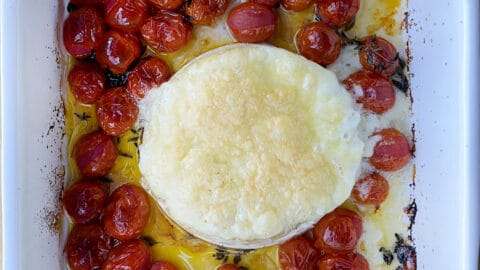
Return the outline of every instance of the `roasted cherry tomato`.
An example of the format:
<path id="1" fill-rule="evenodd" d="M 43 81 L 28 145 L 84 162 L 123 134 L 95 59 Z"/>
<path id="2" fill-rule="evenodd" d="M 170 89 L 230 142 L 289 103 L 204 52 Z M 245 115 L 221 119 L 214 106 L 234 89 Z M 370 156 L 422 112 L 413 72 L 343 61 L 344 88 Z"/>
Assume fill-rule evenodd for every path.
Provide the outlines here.
<path id="1" fill-rule="evenodd" d="M 100 177 L 106 175 L 114 165 L 117 157 L 117 150 L 113 138 L 100 131 L 96 131 L 85 135 L 78 140 L 73 149 L 73 154 L 78 168 L 83 176 L 88 177 Z"/>
<path id="2" fill-rule="evenodd" d="M 360 71 L 350 75 L 343 83 L 344 83 L 348 91 L 352 93 L 357 103 L 362 104 L 363 108 L 374 113 L 379 114 L 383 113 L 393 107 L 395 103 L 395 91 L 391 81 L 376 73 Z"/>
<path id="3" fill-rule="evenodd" d="M 96 58 L 97 61 L 102 68 L 108 68 L 113 74 L 121 74 L 127 71 L 128 68 L 133 61 L 139 57 L 141 53 L 141 45 L 139 40 L 134 34 L 122 32 L 115 30 L 110 30 L 105 34 L 97 51 Z"/>
<path id="4" fill-rule="evenodd" d="M 376 169 L 384 171 L 395 171 L 400 169 L 404 167 L 409 161 L 411 157 L 411 153 L 407 138 L 399 131 L 393 128 L 388 128 L 375 133 L 372 135 L 377 135 L 381 137 L 379 141 L 375 144 L 373 154 L 369 160 L 370 162 Z"/>
<path id="5" fill-rule="evenodd" d="M 356 181 L 356 182 L 352 191 L 352 196 L 357 203 L 361 204 L 374 205 L 378 207 L 387 197 L 389 192 L 389 184 L 387 180 L 383 176 L 378 173 L 374 172 Z"/>
<path id="6" fill-rule="evenodd" d="M 172 263 L 165 261 L 161 261 L 163 260 L 154 262 L 150 268 L 150 270 L 177 270 L 177 269 Z"/>
<path id="7" fill-rule="evenodd" d="M 103 221 L 104 226 L 108 234 L 120 240 L 128 240 L 139 236 L 144 227 L 147 225 L 150 215 L 150 205 L 147 193 L 140 187 L 130 184 L 125 184 L 114 191 L 111 195 L 107 205 L 104 210 Z"/>
<path id="8" fill-rule="evenodd" d="M 283 270 L 291 270 L 295 269 L 300 270 L 310 270 L 317 269 L 317 263 L 319 258 L 319 254 L 314 245 L 312 240 L 305 236 L 300 236 L 293 238 L 284 243 L 280 245 L 279 252 L 279 261 Z"/>
<path id="9" fill-rule="evenodd" d="M 187 43 L 190 38 L 192 27 L 190 23 L 186 21 L 182 15 L 167 11 L 159 11 L 157 14 L 147 19 L 145 23 L 140 27 L 140 32 L 147 45 L 157 52 L 172 52 L 178 50 Z"/>
<path id="10" fill-rule="evenodd" d="M 327 25 L 321 22 L 316 22 L 309 24 L 300 29 L 295 38 L 297 48 L 299 53 L 305 57 L 321 65 L 328 65 L 334 62 L 340 54 L 341 44 L 341 40 L 337 33 Z"/>
<path id="11" fill-rule="evenodd" d="M 112 248 L 114 243 L 113 238 L 107 235 L 103 228 L 98 224 L 92 224 L 88 225 L 76 225 L 70 232 L 64 249 L 69 267 L 73 270 L 86 270 L 99 269 L 107 257 L 108 252 Z"/>
<path id="12" fill-rule="evenodd" d="M 346 254 L 352 252 L 355 248 L 361 236 L 362 228 L 362 221 L 360 216 L 353 211 L 343 208 L 338 208 L 326 215 L 315 225 L 313 230 L 315 241 L 315 246 L 327 253 L 334 254 Z"/>
<path id="13" fill-rule="evenodd" d="M 105 202 L 108 197 L 108 190 L 105 185 L 92 181 L 84 181 L 78 181 L 71 185 L 64 193 L 62 200 L 63 205 L 66 211 L 74 223 L 85 224 L 97 220 L 101 213 Z"/>
<path id="14" fill-rule="evenodd" d="M 263 42 L 272 36 L 276 27 L 277 19 L 271 8 L 260 4 L 246 2 L 234 7 L 230 12 L 227 19 L 227 24 L 234 38 L 240 42 L 252 43 Z"/>
<path id="15" fill-rule="evenodd" d="M 169 67 L 164 61 L 159 58 L 153 57 L 147 57 L 138 62 L 138 63 L 133 70 L 128 73 L 127 89 L 135 98 L 142 99 L 146 93 L 148 91 L 152 88 L 160 85 L 169 79 L 171 74 Z"/>
<path id="16" fill-rule="evenodd" d="M 99 124 L 106 134 L 115 136 L 120 135 L 131 128 L 136 122 L 139 110 L 134 97 L 123 87 L 118 87 L 107 91 L 102 95 L 97 103 L 96 113 Z"/>
<path id="17" fill-rule="evenodd" d="M 185 14 L 190 17 L 190 21 L 194 24 L 200 25 L 204 25 L 211 24 L 215 19 L 224 14 L 229 4 L 228 0 L 192 0 L 186 2 L 185 9 Z"/>
<path id="18" fill-rule="evenodd" d="M 63 40 L 65 48 L 69 54 L 70 54 L 74 57 L 81 58 L 89 56 L 93 53 L 100 44 L 103 34 L 104 28 L 101 15 L 95 8 L 89 7 L 85 7 L 74 11 L 71 13 L 64 23 L 63 30 Z"/>
<path id="19" fill-rule="evenodd" d="M 106 77 L 104 71 L 96 65 L 92 63 L 86 63 L 78 62 L 74 67 L 69 73 L 67 78 L 70 88 L 70 90 L 76 99 L 81 102 L 87 104 L 94 104 L 103 93 L 106 81 Z"/>
<path id="20" fill-rule="evenodd" d="M 349 24 L 354 20 L 357 13 L 359 9 L 360 4 L 360 0 L 318 0 L 316 4 L 315 12 L 318 17 L 324 22 L 329 25 L 333 27 L 340 28 L 345 26 Z"/>
<path id="21" fill-rule="evenodd" d="M 157 9 L 164 10 L 168 10 L 173 11 L 178 9 L 182 6 L 183 2 L 183 0 L 149 0 L 150 3 L 154 5 Z"/>
<path id="22" fill-rule="evenodd" d="M 126 269 L 137 270 L 148 270 L 151 262 L 151 256 L 149 248 L 143 241 L 136 239 L 123 243 L 117 246 L 110 251 L 107 258 L 104 263 L 101 269 L 104 270 L 122 270 Z"/>
<path id="23" fill-rule="evenodd" d="M 359 58 L 360 62 L 364 69 L 369 71 L 378 73 L 388 77 L 393 74 L 399 65 L 398 53 L 395 47 L 391 43 L 384 39 L 380 37 L 376 36 L 369 36 L 369 37 L 362 39 L 362 44 L 359 51 Z"/>
<path id="24" fill-rule="evenodd" d="M 105 22 L 110 26 L 117 29 L 124 31 L 130 32 L 137 31 L 144 22 L 148 15 L 148 4 L 146 0 L 104 0 L 105 2 L 104 6 L 106 15 L 105 16 Z"/>
<path id="25" fill-rule="evenodd" d="M 76 6 L 80 7 L 91 6 L 102 7 L 103 5 L 103 0 L 70 0 L 70 3 Z"/>
<path id="26" fill-rule="evenodd" d="M 261 4 L 262 4 L 271 8 L 276 7 L 280 1 L 281 0 L 251 0 L 249 1 L 254 3 Z"/>
<path id="27" fill-rule="evenodd" d="M 324 257 L 320 260 L 318 269 L 321 270 L 369 270 L 369 265 L 366 259 L 361 254 L 355 253 L 349 254 L 330 254 Z"/>
<path id="28" fill-rule="evenodd" d="M 296 11 L 294 12 L 299 12 L 304 10 L 311 6 L 313 4 L 314 0 L 281 0 L 281 5 L 287 10 Z"/>

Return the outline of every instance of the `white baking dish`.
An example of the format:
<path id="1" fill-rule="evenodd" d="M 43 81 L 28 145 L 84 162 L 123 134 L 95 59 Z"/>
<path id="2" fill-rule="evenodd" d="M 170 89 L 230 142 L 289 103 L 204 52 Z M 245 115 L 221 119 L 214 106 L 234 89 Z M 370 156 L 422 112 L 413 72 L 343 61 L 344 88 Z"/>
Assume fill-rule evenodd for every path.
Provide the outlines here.
<path id="1" fill-rule="evenodd" d="M 478 142 L 480 122 L 479 67 L 479 0 L 448 1 L 410 0 L 408 18 L 410 47 L 413 58 L 410 67 L 413 74 L 412 85 L 414 101 L 413 109 L 417 143 L 415 189 L 414 196 L 418 206 L 418 213 L 413 233 L 418 254 L 418 269 L 478 269 L 480 193 L 478 160 L 480 147 Z M 1 5 L 1 122 L 2 142 L 1 146 L 3 269 L 58 269 L 60 247 L 58 233 L 51 225 L 54 221 L 63 172 L 61 159 L 63 136 L 63 125 L 60 92 L 61 63 L 56 42 L 58 16 L 64 8 L 58 2 L 2 0 Z"/>

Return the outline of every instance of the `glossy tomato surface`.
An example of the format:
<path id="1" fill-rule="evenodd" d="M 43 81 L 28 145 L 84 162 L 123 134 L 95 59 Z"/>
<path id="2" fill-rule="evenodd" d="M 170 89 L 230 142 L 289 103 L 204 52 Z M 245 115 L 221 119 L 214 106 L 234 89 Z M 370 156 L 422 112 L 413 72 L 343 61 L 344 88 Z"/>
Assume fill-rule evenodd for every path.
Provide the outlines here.
<path id="1" fill-rule="evenodd" d="M 164 82 L 170 78 L 171 74 L 169 66 L 162 59 L 155 57 L 146 57 L 141 60 L 129 73 L 127 83 L 127 89 L 134 97 L 138 99 L 142 99 L 145 95 L 151 88 L 160 86 Z"/>
<path id="2" fill-rule="evenodd" d="M 84 224 L 97 221 L 102 211 L 104 205 L 108 197 L 108 188 L 101 183 L 90 180 L 82 180 L 76 182 L 65 190 L 62 199 L 63 206 L 74 223 Z"/>
<path id="3" fill-rule="evenodd" d="M 150 268 L 150 270 L 177 270 L 177 268 L 171 263 L 170 262 L 161 260 L 162 261 L 158 261 L 154 262 Z"/>
<path id="4" fill-rule="evenodd" d="M 379 141 L 375 144 L 373 154 L 369 160 L 370 162 L 376 169 L 384 171 L 395 171 L 400 169 L 407 165 L 411 158 L 411 152 L 409 144 L 407 139 L 399 130 L 392 128 L 387 129 L 372 134 L 380 137 Z"/>
<path id="5" fill-rule="evenodd" d="M 74 146 L 73 153 L 77 166 L 83 176 L 88 177 L 100 177 L 106 175 L 114 166 L 117 155 L 117 150 L 113 138 L 100 131 L 96 131 L 82 136 Z"/>
<path id="6" fill-rule="evenodd" d="M 100 44 L 104 32 L 104 28 L 101 14 L 93 7 L 83 7 L 72 12 L 65 21 L 63 27 L 63 40 L 64 46 L 68 53 L 74 57 L 79 58 L 84 58 L 90 56 L 97 48 Z"/>
<path id="7" fill-rule="evenodd" d="M 183 2 L 183 0 L 150 0 L 148 1 L 158 9 L 163 10 L 169 10 L 173 11 L 178 9 L 182 6 Z"/>
<path id="8" fill-rule="evenodd" d="M 102 68 L 108 68 L 113 74 L 121 74 L 127 71 L 128 68 L 133 61 L 139 57 L 141 53 L 141 45 L 138 39 L 134 34 L 123 32 L 116 30 L 110 30 L 105 34 L 97 51 L 96 58 L 97 61 Z"/>
<path id="9" fill-rule="evenodd" d="M 234 7 L 230 12 L 227 19 L 227 24 L 233 36 L 237 41 L 247 43 L 256 43 L 265 41 L 273 35 L 277 24 L 277 19 L 272 9 L 266 6 L 259 4 L 246 2 Z"/>
<path id="10" fill-rule="evenodd" d="M 351 23 L 355 18 L 360 6 L 360 0 L 318 0 L 316 5 L 315 12 L 318 17 L 324 22 L 329 25 L 333 27 L 340 28 L 345 26 Z"/>
<path id="11" fill-rule="evenodd" d="M 318 251 L 315 247 L 313 241 L 309 238 L 305 236 L 300 236 L 293 238 L 284 243 L 280 245 L 279 250 L 279 261 L 283 270 L 312 270 L 317 269 L 317 263 L 320 255 Z"/>
<path id="12" fill-rule="evenodd" d="M 319 270 L 370 270 L 368 262 L 363 255 L 356 253 L 352 253 L 350 254 L 342 254 L 328 255 L 322 258 L 319 263 Z"/>
<path id="13" fill-rule="evenodd" d="M 106 15 L 105 16 L 105 21 L 108 25 L 112 27 L 123 31 L 132 32 L 137 31 L 142 24 L 148 16 L 148 2 L 145 0 L 104 0 L 105 2 L 104 6 Z"/>
<path id="14" fill-rule="evenodd" d="M 74 67 L 69 73 L 67 78 L 70 88 L 70 90 L 76 99 L 81 102 L 87 104 L 91 104 L 95 103 L 102 94 L 105 88 L 106 78 L 104 71 L 95 64 L 94 63 L 78 62 Z"/>
<path id="15" fill-rule="evenodd" d="M 250 2 L 256 3 L 258 4 L 262 4 L 266 6 L 271 8 L 275 7 L 279 4 L 280 0 L 251 0 Z"/>
<path id="16" fill-rule="evenodd" d="M 286 10 L 290 10 L 295 12 L 299 12 L 304 10 L 308 8 L 313 4 L 314 0 L 282 0 L 281 3 L 281 4 Z"/>
<path id="17" fill-rule="evenodd" d="M 356 181 L 356 182 L 352 191 L 352 196 L 357 203 L 362 204 L 379 206 L 387 197 L 389 193 L 389 184 L 387 180 L 383 176 L 376 172 L 374 172 Z"/>
<path id="18" fill-rule="evenodd" d="M 205 25 L 210 24 L 215 21 L 215 19 L 224 14 L 227 9 L 229 2 L 228 0 L 191 0 L 186 2 L 185 9 L 185 13 L 193 24 L 201 25 Z"/>
<path id="19" fill-rule="evenodd" d="M 142 241 L 137 239 L 135 239 L 122 243 L 111 250 L 101 269 L 104 270 L 148 270 L 151 262 L 151 256 L 149 247 Z"/>
<path id="20" fill-rule="evenodd" d="M 102 95 L 97 103 L 96 114 L 100 126 L 106 134 L 115 136 L 123 134 L 126 131 L 133 127 L 137 119 L 139 109 L 133 96 L 123 87 L 117 87 L 107 91 Z"/>
<path id="21" fill-rule="evenodd" d="M 328 65 L 334 62 L 340 56 L 341 40 L 337 33 L 327 25 L 321 22 L 315 22 L 310 24 L 309 24 L 300 29 L 296 36 L 295 42 L 299 53 L 305 57 L 321 65 Z"/>
<path id="22" fill-rule="evenodd" d="M 373 72 L 375 72 L 387 77 L 393 74 L 399 65 L 399 61 L 397 49 L 388 41 L 382 37 L 374 36 L 369 36 L 369 37 L 362 39 L 362 44 L 359 51 L 359 58 L 360 62 L 364 69 Z"/>

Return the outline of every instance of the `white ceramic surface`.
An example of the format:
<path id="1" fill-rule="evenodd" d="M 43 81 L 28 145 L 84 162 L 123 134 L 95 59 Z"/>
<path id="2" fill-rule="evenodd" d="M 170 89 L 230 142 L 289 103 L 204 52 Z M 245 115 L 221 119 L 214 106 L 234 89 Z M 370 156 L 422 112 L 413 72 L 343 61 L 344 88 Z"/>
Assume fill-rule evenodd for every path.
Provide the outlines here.
<path id="1" fill-rule="evenodd" d="M 480 193 L 479 179 L 479 119 L 480 97 L 478 93 L 479 57 L 479 5 L 478 0 L 449 1 L 443 0 L 409 0 L 409 33 L 413 60 L 410 67 L 413 74 L 414 118 L 417 141 L 417 167 L 415 196 L 418 207 L 418 214 L 413 233 L 418 253 L 418 269 L 478 269 Z M 2 137 L 1 148 L 3 269 L 59 269 L 59 247 L 57 232 L 51 229 L 55 203 L 58 199 L 58 182 L 62 173 L 59 155 L 62 149 L 62 114 L 60 94 L 60 66 L 56 40 L 58 15 L 64 7 L 53 1 L 27 0 L 1 0 L 1 95 Z"/>

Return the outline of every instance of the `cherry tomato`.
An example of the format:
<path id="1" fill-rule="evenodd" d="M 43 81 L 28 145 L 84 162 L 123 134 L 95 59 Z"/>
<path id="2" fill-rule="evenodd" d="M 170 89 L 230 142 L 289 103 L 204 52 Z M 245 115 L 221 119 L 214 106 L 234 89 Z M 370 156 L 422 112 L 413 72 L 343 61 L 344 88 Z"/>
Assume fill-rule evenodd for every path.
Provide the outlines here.
<path id="1" fill-rule="evenodd" d="M 212 23 L 215 19 L 224 14 L 229 4 L 228 0 L 192 0 L 187 2 L 185 8 L 185 14 L 189 16 L 192 23 L 198 25 L 207 25 Z"/>
<path id="2" fill-rule="evenodd" d="M 142 99 L 148 90 L 149 91 L 151 88 L 159 86 L 170 78 L 171 73 L 168 65 L 164 61 L 159 58 L 153 57 L 146 57 L 139 62 L 132 71 L 128 74 L 127 89 L 135 98 Z"/>
<path id="3" fill-rule="evenodd" d="M 297 48 L 299 53 L 305 57 L 321 65 L 328 65 L 334 62 L 340 56 L 341 40 L 337 33 L 327 25 L 321 22 L 315 22 L 310 24 L 309 24 L 300 29 L 295 38 Z"/>
<path id="4" fill-rule="evenodd" d="M 104 270 L 122 270 L 126 269 L 137 270 L 145 270 L 149 267 L 151 260 L 151 256 L 149 248 L 143 241 L 136 239 L 123 243 L 117 246 L 110 251 L 107 258 L 104 263 L 101 269 Z"/>
<path id="5" fill-rule="evenodd" d="M 246 2 L 234 7 L 230 12 L 227 19 L 227 24 L 234 38 L 239 42 L 252 43 L 263 42 L 272 36 L 276 27 L 277 19 L 271 8 L 260 4 Z"/>
<path id="6" fill-rule="evenodd" d="M 139 110 L 135 100 L 131 94 L 123 87 L 118 87 L 107 91 L 102 95 L 97 103 L 96 113 L 99 124 L 106 134 L 115 136 L 120 135 L 131 128 L 136 122 Z"/>
<path id="7" fill-rule="evenodd" d="M 103 5 L 103 0 L 70 0 L 70 3 L 74 5 L 79 7 L 90 6 L 102 7 Z"/>
<path id="8" fill-rule="evenodd" d="M 299 12 L 304 10 L 311 6 L 313 4 L 314 0 L 281 0 L 281 4 L 286 10 L 290 10 L 295 12 Z"/>
<path id="9" fill-rule="evenodd" d="M 141 45 L 139 40 L 134 34 L 126 33 L 115 30 L 110 30 L 105 34 L 97 51 L 96 58 L 97 61 L 102 68 L 109 68 L 110 71 L 115 74 L 121 74 L 127 71 L 128 68 L 133 61 L 139 57 L 141 53 Z"/>
<path id="10" fill-rule="evenodd" d="M 319 270 L 369 270 L 369 265 L 367 260 L 360 254 L 356 253 L 346 254 L 331 254 L 324 257 L 320 260 L 319 265 Z"/>
<path id="11" fill-rule="evenodd" d="M 148 3 L 144 0 L 105 0 L 105 22 L 110 26 L 117 29 L 128 32 L 132 32 L 137 31 L 144 22 L 148 16 Z"/>
<path id="12" fill-rule="evenodd" d="M 360 0 L 318 0 L 316 4 L 315 13 L 321 20 L 327 24 L 332 27 L 339 28 L 343 27 L 347 25 L 354 20 L 357 13 L 359 9 L 360 4 Z"/>
<path id="13" fill-rule="evenodd" d="M 157 9 L 164 10 L 169 10 L 171 11 L 179 9 L 182 5 L 183 4 L 183 0 L 149 0 L 150 3 L 154 5 Z"/>
<path id="14" fill-rule="evenodd" d="M 293 238 L 284 243 L 280 245 L 279 252 L 279 261 L 281 265 L 282 269 L 289 270 L 310 270 L 317 269 L 317 263 L 319 258 L 319 254 L 314 245 L 312 240 L 305 236 L 299 236 L 294 238 Z"/>
<path id="15" fill-rule="evenodd" d="M 374 36 L 370 36 L 363 39 L 362 44 L 359 51 L 359 58 L 360 62 L 364 69 L 369 71 L 378 73 L 388 77 L 393 74 L 399 65 L 398 57 L 398 53 L 395 47 L 391 43 L 384 39 L 380 37 Z"/>
<path id="16" fill-rule="evenodd" d="M 114 165 L 117 157 L 117 150 L 113 138 L 100 131 L 96 131 L 85 135 L 78 140 L 73 149 L 73 154 L 78 168 L 83 176 L 88 177 L 100 177 L 106 175 Z"/>
<path id="17" fill-rule="evenodd" d="M 62 202 L 65 209 L 68 214 L 75 223 L 84 224 L 97 220 L 101 213 L 105 202 L 108 197 L 108 191 L 106 187 L 98 182 L 88 181 L 77 181 L 66 190 L 62 198 Z"/>
<path id="18" fill-rule="evenodd" d="M 363 108 L 374 113 L 379 114 L 383 113 L 393 107 L 395 103 L 395 91 L 391 81 L 378 74 L 364 71 L 360 71 L 350 75 L 343 83 L 344 83 L 348 91 L 354 95 L 357 103 L 362 104 Z"/>
<path id="19" fill-rule="evenodd" d="M 192 29 L 191 24 L 187 22 L 183 16 L 179 14 L 167 11 L 159 11 L 157 14 L 147 19 L 145 23 L 140 27 L 140 32 L 147 45 L 157 52 L 172 52 L 178 50 L 187 43 L 190 38 Z"/>
<path id="20" fill-rule="evenodd" d="M 410 149 L 407 138 L 399 131 L 393 128 L 388 128 L 375 133 L 372 135 L 378 135 L 382 138 L 375 144 L 374 148 L 374 152 L 369 161 L 376 169 L 384 171 L 395 171 L 400 169 L 404 167 L 409 161 L 411 157 Z"/>
<path id="21" fill-rule="evenodd" d="M 70 90 L 76 99 L 81 102 L 87 104 L 93 104 L 103 93 L 106 80 L 106 77 L 103 71 L 96 65 L 92 63 L 86 63 L 78 62 L 74 67 L 69 73 L 67 79 L 70 86 Z"/>
<path id="22" fill-rule="evenodd" d="M 313 230 L 315 241 L 315 246 L 327 253 L 344 254 L 352 252 L 355 248 L 361 235 L 362 229 L 362 221 L 360 216 L 353 211 L 343 208 L 338 208 L 326 215 L 315 225 Z"/>
<path id="23" fill-rule="evenodd" d="M 150 268 L 150 270 L 177 270 L 177 269 L 174 265 L 169 262 L 165 261 L 155 261 Z"/>
<path id="24" fill-rule="evenodd" d="M 249 1 L 257 4 L 262 4 L 268 7 L 272 8 L 276 6 L 277 6 L 280 1 L 281 0 L 251 0 Z"/>
<path id="25" fill-rule="evenodd" d="M 111 195 L 107 205 L 104 210 L 103 223 L 108 234 L 122 241 L 132 239 L 139 236 L 144 227 L 147 225 L 150 215 L 150 205 L 147 193 L 140 187 L 130 184 L 125 184 L 114 191 Z"/>
<path id="26" fill-rule="evenodd" d="M 378 207 L 387 197 L 389 192 L 389 184 L 387 180 L 381 175 L 375 172 L 360 179 L 356 182 L 352 191 L 352 196 L 357 203 L 363 204 L 374 205 Z"/>
<path id="27" fill-rule="evenodd" d="M 64 249 L 69 267 L 73 270 L 84 270 L 99 269 L 102 264 L 105 260 L 109 251 L 113 246 L 114 241 L 103 229 L 99 224 L 91 224 L 89 225 L 76 225 L 70 232 Z"/>
<path id="28" fill-rule="evenodd" d="M 104 28 L 101 15 L 97 10 L 91 7 L 85 7 L 74 11 L 71 13 L 64 23 L 63 30 L 63 40 L 65 48 L 73 57 L 82 58 L 89 56 L 100 44 L 103 34 Z"/>

